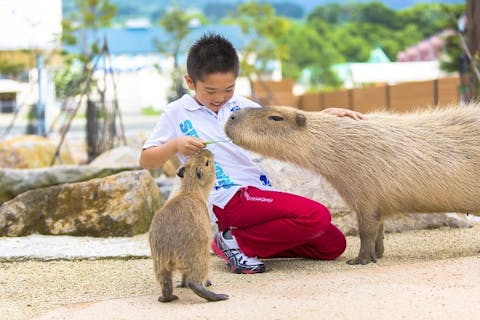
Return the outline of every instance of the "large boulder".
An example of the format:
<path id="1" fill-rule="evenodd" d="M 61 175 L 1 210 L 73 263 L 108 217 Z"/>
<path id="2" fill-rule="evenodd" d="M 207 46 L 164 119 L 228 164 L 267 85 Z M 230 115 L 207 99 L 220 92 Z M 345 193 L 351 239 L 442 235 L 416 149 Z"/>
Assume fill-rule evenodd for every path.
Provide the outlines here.
<path id="1" fill-rule="evenodd" d="M 136 149 L 128 146 L 123 146 L 111 149 L 104 152 L 94 159 L 89 165 L 99 167 L 115 168 L 116 167 L 139 167 L 140 149 Z"/>
<path id="2" fill-rule="evenodd" d="M 146 170 L 138 170 L 123 172 L 102 178 L 92 179 L 88 181 L 54 186 L 27 191 L 0 206 L 0 236 L 22 236 L 34 233 L 57 235 L 94 236 L 98 237 L 121 236 L 131 236 L 147 232 L 153 215 L 161 206 L 165 200 L 161 195 L 150 173 Z"/>
<path id="3" fill-rule="evenodd" d="M 67 183 L 79 182 L 89 180 L 95 178 L 100 178 L 130 169 L 128 168 L 104 168 L 85 165 L 79 166 L 69 165 L 71 166 L 55 166 L 46 168 L 26 169 L 0 169 L 0 204 L 9 200 L 24 192 L 31 190 Z"/>
<path id="4" fill-rule="evenodd" d="M 0 141 L 0 168 L 14 168 L 18 169 L 31 168 L 41 168 L 50 166 L 55 154 L 57 147 L 57 145 L 50 140 L 44 137 L 35 135 L 20 135 L 4 141 Z M 59 157 L 59 161 L 54 162 L 66 165 L 75 163 L 67 148 L 61 148 Z"/>
<path id="5" fill-rule="evenodd" d="M 120 167 L 135 167 L 139 168 L 139 161 L 141 149 L 129 147 L 130 146 L 122 146 L 106 151 L 93 160 L 90 164 L 91 166 L 111 168 Z M 174 156 L 164 164 L 162 168 L 154 170 L 151 170 L 152 175 L 156 176 L 160 176 L 163 174 L 169 177 L 175 177 L 177 168 L 181 165 L 177 157 Z"/>

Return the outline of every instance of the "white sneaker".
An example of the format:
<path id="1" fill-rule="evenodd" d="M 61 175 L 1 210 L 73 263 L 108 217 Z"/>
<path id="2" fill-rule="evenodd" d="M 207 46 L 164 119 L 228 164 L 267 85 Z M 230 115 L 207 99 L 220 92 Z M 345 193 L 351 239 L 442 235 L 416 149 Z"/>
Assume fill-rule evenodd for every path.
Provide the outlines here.
<path id="1" fill-rule="evenodd" d="M 219 232 L 212 242 L 212 249 L 215 254 L 226 262 L 230 268 L 232 272 L 239 273 L 248 274 L 261 273 L 265 272 L 265 267 L 262 262 L 255 258 L 246 256 L 241 250 L 234 236 L 232 234 L 232 239 L 225 239 L 222 232 Z"/>

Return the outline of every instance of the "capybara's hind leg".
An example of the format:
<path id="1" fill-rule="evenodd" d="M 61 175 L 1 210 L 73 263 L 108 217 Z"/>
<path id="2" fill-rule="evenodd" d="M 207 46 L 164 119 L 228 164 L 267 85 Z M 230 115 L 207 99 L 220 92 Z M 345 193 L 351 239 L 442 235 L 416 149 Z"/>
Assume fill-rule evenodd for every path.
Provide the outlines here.
<path id="1" fill-rule="evenodd" d="M 178 299 L 179 298 L 175 295 L 173 293 L 172 272 L 163 270 L 160 274 L 160 283 L 162 290 L 162 295 L 158 299 L 159 302 L 170 302 Z"/>
<path id="2" fill-rule="evenodd" d="M 358 212 L 358 224 L 360 240 L 361 241 L 360 250 L 358 256 L 355 258 L 347 261 L 347 263 L 352 265 L 356 264 L 360 264 L 364 265 L 373 262 L 377 262 L 377 255 L 376 250 L 377 236 L 380 226 L 381 222 L 375 216 L 375 215 L 363 212 Z M 382 247 L 383 245 L 383 239 L 382 241 Z"/>
<path id="3" fill-rule="evenodd" d="M 384 235 L 384 226 L 383 222 L 381 222 L 379 227 L 377 236 L 375 244 L 375 250 L 377 257 L 377 258 L 381 258 L 383 256 L 384 250 L 384 241 L 383 243 Z"/>
<path id="4" fill-rule="evenodd" d="M 187 276 L 184 274 L 182 274 L 182 278 L 181 283 L 179 286 L 179 287 L 184 288 L 188 287 L 187 286 Z"/>
<path id="5" fill-rule="evenodd" d="M 217 301 L 224 300 L 228 299 L 228 295 L 224 294 L 217 294 L 205 288 L 202 283 L 189 282 L 188 284 L 191 289 L 199 296 L 209 301 Z"/>
<path id="6" fill-rule="evenodd" d="M 183 288 L 187 287 L 187 277 L 184 273 L 182 276 L 181 285 L 180 283 L 179 287 Z M 210 280 L 208 279 L 204 282 L 205 287 L 211 286 L 212 284 Z"/>

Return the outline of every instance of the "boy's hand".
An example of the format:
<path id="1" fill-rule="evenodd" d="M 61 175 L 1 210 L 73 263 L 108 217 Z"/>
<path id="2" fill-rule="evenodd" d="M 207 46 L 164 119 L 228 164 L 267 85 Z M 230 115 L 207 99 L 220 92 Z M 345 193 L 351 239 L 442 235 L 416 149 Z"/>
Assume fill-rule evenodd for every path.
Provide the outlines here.
<path id="1" fill-rule="evenodd" d="M 359 112 L 344 108 L 328 108 L 321 111 L 323 112 L 340 117 L 342 117 L 346 116 L 352 118 L 356 120 L 367 119 L 367 117 L 363 114 Z"/>
<path id="2" fill-rule="evenodd" d="M 185 156 L 190 156 L 196 153 L 202 149 L 205 148 L 205 145 L 201 139 L 195 137 L 189 136 L 183 136 L 178 138 L 177 139 L 177 149 L 179 153 Z"/>

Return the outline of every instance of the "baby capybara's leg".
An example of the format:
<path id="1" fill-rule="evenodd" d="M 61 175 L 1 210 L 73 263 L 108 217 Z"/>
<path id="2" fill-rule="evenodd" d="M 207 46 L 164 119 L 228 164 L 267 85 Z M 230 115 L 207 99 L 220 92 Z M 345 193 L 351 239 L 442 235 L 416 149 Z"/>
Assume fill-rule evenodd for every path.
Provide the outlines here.
<path id="1" fill-rule="evenodd" d="M 182 275 L 181 285 L 180 283 L 179 287 L 183 288 L 187 287 L 187 278 L 185 274 Z M 208 287 L 212 285 L 211 281 L 208 279 L 207 279 L 204 284 L 205 287 Z"/>
<path id="2" fill-rule="evenodd" d="M 161 279 L 159 279 L 162 290 L 162 296 L 159 297 L 158 301 L 161 302 L 170 302 L 178 299 L 178 297 L 177 296 L 173 294 L 172 272 L 170 271 L 162 270 L 159 275 Z"/>
<path id="3" fill-rule="evenodd" d="M 186 274 L 182 274 L 182 277 L 181 284 L 178 286 L 182 288 L 186 288 L 187 286 L 187 278 Z"/>
<path id="4" fill-rule="evenodd" d="M 376 249 L 377 237 L 381 222 L 373 216 L 374 214 L 363 212 L 357 212 L 359 233 L 361 244 L 359 253 L 357 257 L 353 259 L 347 261 L 348 264 L 360 264 L 364 265 L 373 262 L 377 262 L 377 256 Z M 381 240 L 382 246 L 383 248 L 383 240 Z"/>

